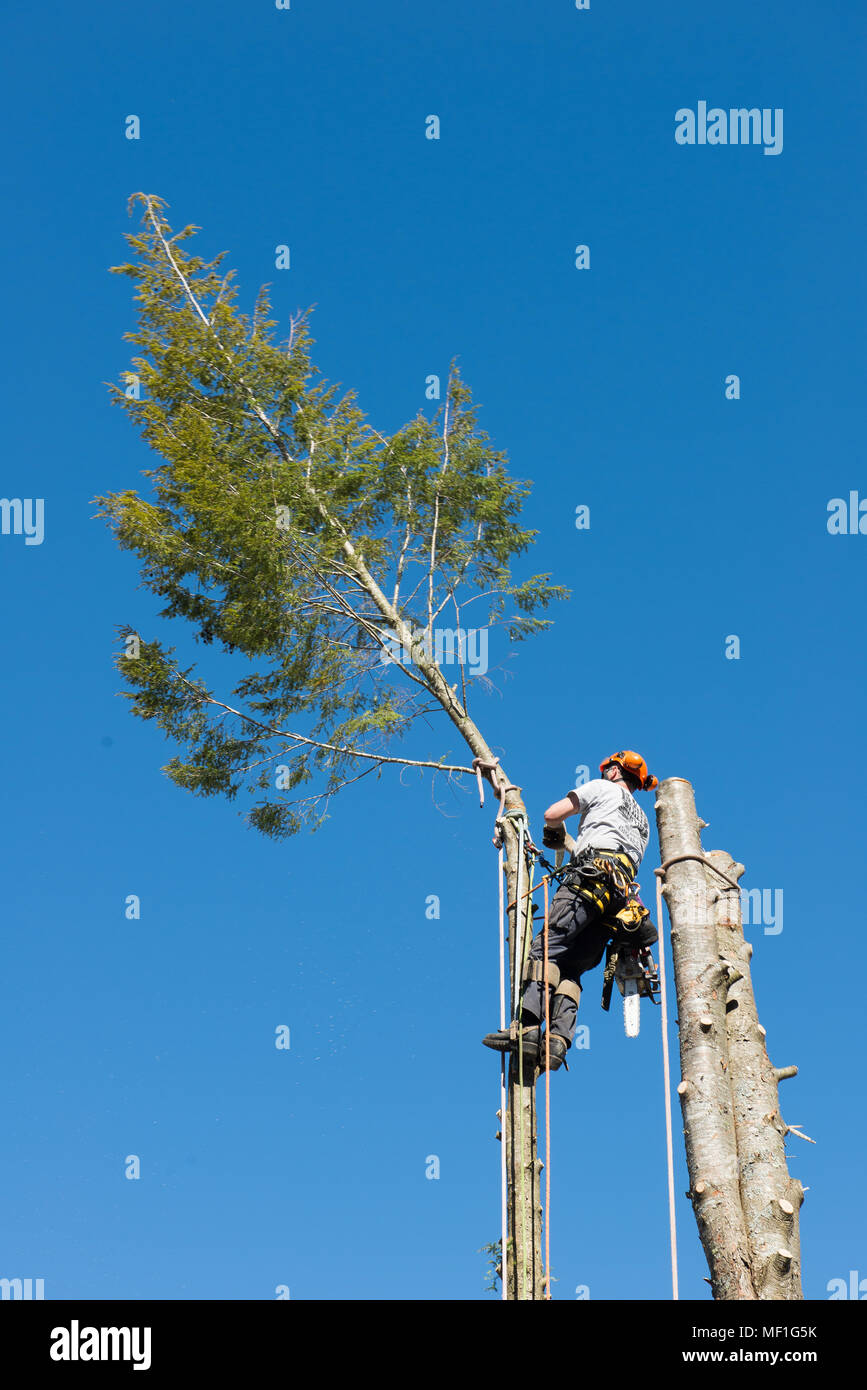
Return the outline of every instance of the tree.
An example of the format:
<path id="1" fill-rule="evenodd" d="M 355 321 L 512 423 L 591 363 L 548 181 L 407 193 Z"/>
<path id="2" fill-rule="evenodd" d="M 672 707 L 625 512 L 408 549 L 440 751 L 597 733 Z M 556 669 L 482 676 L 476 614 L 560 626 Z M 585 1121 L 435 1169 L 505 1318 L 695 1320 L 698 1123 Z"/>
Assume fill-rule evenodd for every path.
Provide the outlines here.
<path id="1" fill-rule="evenodd" d="M 681 1098 L 692 1204 L 710 1270 L 713 1295 L 718 1300 L 801 1299 L 799 1214 L 804 1187 L 789 1175 L 785 1151 L 785 1137 L 799 1129 L 785 1124 L 780 1113 L 778 1083 L 796 1074 L 796 1067 L 774 1068 L 767 1055 L 764 1028 L 759 1024 L 750 975 L 751 946 L 744 941 L 737 881 L 745 869 L 722 850 L 703 853 L 692 787 L 683 778 L 670 778 L 660 784 L 656 805 L 661 853 L 667 868 L 664 892 L 668 904 L 679 1021 L 682 1080 L 677 1090 Z"/>
<path id="2" fill-rule="evenodd" d="M 536 536 L 518 520 L 528 485 L 510 478 L 504 456 L 478 427 L 469 390 L 452 362 L 442 406 L 431 421 L 422 413 L 387 439 L 367 422 L 353 396 L 321 381 L 311 361 L 308 311 L 292 319 L 287 342 L 275 342 L 268 293 L 260 289 L 251 318 L 238 309 L 232 273 L 219 273 L 225 252 L 208 262 L 184 249 L 196 226 L 172 234 L 160 197 L 136 193 L 129 203 L 142 205 L 142 230 L 126 237 L 138 259 L 112 268 L 137 284 L 138 329 L 124 336 L 141 350 L 126 378 L 143 387 L 110 387 L 156 455 L 150 500 L 130 490 L 95 499 L 123 547 L 139 555 L 143 584 L 166 602 L 159 616 L 187 620 L 198 643 L 217 646 L 245 672 L 229 692 L 212 687 L 176 657 L 176 649 L 120 629 L 127 645 L 116 657 L 135 716 L 154 721 L 180 749 L 164 769 L 175 783 L 196 795 L 235 798 L 244 787 L 253 799 L 246 814 L 252 827 L 278 840 L 322 823 L 336 792 L 389 766 L 414 766 L 451 779 L 478 772 L 501 794 L 511 960 L 531 929 L 518 842 L 527 826 L 525 805 L 469 712 L 474 675 L 467 662 L 467 634 L 501 624 L 516 642 L 550 624 L 538 614 L 567 593 L 544 573 L 516 581 L 511 569 Z M 511 1066 L 504 1131 L 509 1179 L 508 1296 L 541 1298 L 538 1171 L 535 1143 L 535 1078 Z M 440 755 L 410 756 L 403 746 L 430 715 L 445 716 L 474 757 L 471 766 Z M 442 668 L 453 660 L 459 679 L 450 684 Z M 471 607 L 476 628 L 464 627 Z"/>

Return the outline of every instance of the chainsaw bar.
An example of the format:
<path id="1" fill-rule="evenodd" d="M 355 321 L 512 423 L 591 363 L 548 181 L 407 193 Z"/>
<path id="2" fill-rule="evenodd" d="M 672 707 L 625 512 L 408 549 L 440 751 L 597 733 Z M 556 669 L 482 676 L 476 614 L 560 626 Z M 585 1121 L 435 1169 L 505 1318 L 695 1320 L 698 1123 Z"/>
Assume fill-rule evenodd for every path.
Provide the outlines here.
<path id="1" fill-rule="evenodd" d="M 640 1000 L 642 995 L 646 995 L 655 1003 L 654 990 L 658 988 L 658 972 L 649 949 L 624 948 L 619 953 L 614 977 L 623 998 L 624 1026 L 627 1037 L 638 1037 L 640 1027 Z"/>
<path id="2" fill-rule="evenodd" d="M 630 1038 L 639 1036 L 640 1022 L 640 998 L 638 982 L 635 978 L 629 978 L 624 983 L 623 1009 L 624 1019 L 625 1035 Z"/>

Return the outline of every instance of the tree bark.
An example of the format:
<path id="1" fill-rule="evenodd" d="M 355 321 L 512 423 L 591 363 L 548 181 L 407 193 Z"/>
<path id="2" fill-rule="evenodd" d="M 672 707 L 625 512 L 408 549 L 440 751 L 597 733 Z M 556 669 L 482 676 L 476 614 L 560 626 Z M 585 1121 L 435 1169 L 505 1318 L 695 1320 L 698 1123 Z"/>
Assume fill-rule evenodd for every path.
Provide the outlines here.
<path id="1" fill-rule="evenodd" d="M 804 1193 L 801 1184 L 789 1176 L 783 1143 L 788 1130 L 779 1113 L 778 1082 L 797 1068 L 774 1069 L 768 1058 L 764 1031 L 759 1024 L 750 976 L 751 947 L 743 938 L 739 892 L 705 864 L 691 858 L 668 867 L 663 890 L 671 920 L 672 953 L 679 1012 L 682 1081 L 678 1089 L 682 1105 L 690 1187 L 699 1233 L 708 1260 L 714 1299 L 802 1299 L 798 1216 Z M 660 784 L 656 808 L 663 863 L 681 854 L 703 855 L 692 787 L 685 779 L 671 778 Z M 734 881 L 745 871 L 725 851 L 710 851 L 704 858 Z"/>
<path id="2" fill-rule="evenodd" d="M 537 1154 L 535 1080 L 537 1070 L 511 1053 L 508 1071 L 506 1114 L 500 1118 L 502 1140 L 506 1145 L 507 1207 L 506 1243 L 502 1255 L 502 1276 L 508 1301 L 542 1300 L 545 1296 L 542 1255 L 541 1164 Z M 521 869 L 521 898 L 518 902 L 519 858 L 519 838 L 513 818 L 503 820 L 504 867 L 506 880 L 509 944 L 510 1016 L 520 1012 L 520 1000 L 514 998 L 516 944 L 533 935 L 526 856 Z M 416 652 L 416 664 L 437 699 L 474 754 L 486 763 L 494 763 L 494 756 L 481 733 L 460 702 L 455 688 L 449 686 L 436 664 L 421 650 Z M 403 641 L 412 643 L 411 631 L 380 592 L 384 612 Z M 504 795 L 504 812 L 527 815 L 520 788 L 514 787 Z M 498 784 L 512 786 L 503 766 L 497 768 L 496 776 L 487 776 L 495 791 Z M 519 979 L 519 995 L 523 982 Z"/>
<path id="3" fill-rule="evenodd" d="M 740 894 L 709 871 L 707 892 L 715 914 L 719 955 L 735 969 L 729 985 L 726 1013 L 730 1079 L 740 1172 L 740 1189 L 749 1243 L 754 1286 L 759 1299 L 798 1300 L 803 1298 L 800 1271 L 799 1212 L 805 1195 L 801 1183 L 789 1175 L 785 1152 L 785 1136 L 789 1131 L 780 1114 L 777 1072 L 768 1058 L 764 1030 L 760 1026 L 751 982 L 750 961 L 753 949 L 743 936 Z M 707 856 L 728 877 L 739 879 L 745 869 L 723 851 L 710 851 Z"/>
<path id="4" fill-rule="evenodd" d="M 503 1277 L 507 1300 L 531 1301 L 544 1299 L 542 1249 L 542 1215 L 540 1181 L 541 1163 L 537 1155 L 536 1109 L 536 1068 L 524 1059 L 521 1067 L 517 1053 L 511 1053 L 508 1067 L 507 1104 L 503 1135 L 506 1146 L 507 1199 L 507 1237 L 503 1263 Z M 514 999 L 515 953 L 520 942 L 524 947 L 522 954 L 525 960 L 532 933 L 528 873 L 525 865 L 521 873 L 521 898 L 518 902 L 519 836 L 513 820 L 504 821 L 504 856 L 509 928 L 509 972 L 512 1013 L 520 1013 L 520 999 Z M 522 811 L 525 807 L 519 793 L 507 794 L 506 810 Z"/>
<path id="5" fill-rule="evenodd" d="M 706 869 L 693 859 L 670 866 L 663 887 L 671 921 L 672 957 L 678 1004 L 682 1082 L 679 1086 L 692 1202 L 702 1244 L 707 1256 L 714 1299 L 752 1300 L 757 1297 L 751 1276 L 750 1253 L 738 1182 L 738 1159 L 729 1081 L 726 1006 L 726 969 L 719 957 L 715 925 L 707 910 Z M 689 782 L 673 777 L 660 783 L 656 806 L 662 861 L 686 853 L 702 854 L 698 819 Z"/>

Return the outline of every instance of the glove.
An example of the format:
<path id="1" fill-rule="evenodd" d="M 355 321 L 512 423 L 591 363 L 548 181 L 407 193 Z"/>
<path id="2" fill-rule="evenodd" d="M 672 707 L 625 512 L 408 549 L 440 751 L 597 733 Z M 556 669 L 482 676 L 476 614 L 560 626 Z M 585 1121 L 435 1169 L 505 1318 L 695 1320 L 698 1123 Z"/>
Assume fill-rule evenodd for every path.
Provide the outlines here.
<path id="1" fill-rule="evenodd" d="M 566 833 L 564 825 L 554 827 L 546 825 L 543 830 L 542 841 L 544 846 L 553 849 L 564 849 L 565 845 Z"/>

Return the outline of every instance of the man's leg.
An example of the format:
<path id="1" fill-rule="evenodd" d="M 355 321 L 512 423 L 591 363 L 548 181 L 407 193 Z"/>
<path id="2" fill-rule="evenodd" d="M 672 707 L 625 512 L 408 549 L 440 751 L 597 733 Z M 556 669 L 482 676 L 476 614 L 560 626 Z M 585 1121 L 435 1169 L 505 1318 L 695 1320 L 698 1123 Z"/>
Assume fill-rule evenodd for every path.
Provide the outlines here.
<path id="1" fill-rule="evenodd" d="M 588 925 L 580 935 L 573 951 L 563 961 L 560 968 L 560 978 L 554 991 L 549 1008 L 548 1053 L 551 1071 L 559 1069 L 573 1040 L 576 1027 L 578 1010 L 582 988 L 580 982 L 582 974 L 598 965 L 604 954 L 610 931 L 607 924 L 597 920 Z M 540 1044 L 540 1065 L 545 1066 L 546 1048 Z"/>
<path id="2" fill-rule="evenodd" d="M 572 957 L 583 959 L 592 954 L 596 947 L 593 925 L 599 921 L 600 913 L 598 909 L 570 890 L 561 888 L 553 899 L 549 912 L 548 953 L 549 961 L 558 967 L 558 975 L 563 978 L 576 978 Z M 538 1024 L 544 1018 L 544 997 L 540 971 L 533 968 L 535 964 L 544 962 L 544 927 L 535 938 L 528 959 L 528 973 L 531 977 L 522 995 L 522 1021 Z"/>
<path id="3" fill-rule="evenodd" d="M 560 963 L 572 954 L 578 940 L 600 916 L 599 910 L 569 889 L 561 887 L 555 895 L 549 911 L 548 950 L 550 978 L 557 982 L 560 976 Z M 544 927 L 536 937 L 530 951 L 525 973 L 529 978 L 522 995 L 520 1020 L 524 1035 L 523 1046 L 528 1049 L 538 1049 L 540 1023 L 544 1015 L 543 973 L 544 955 Z M 499 1051 L 508 1051 L 512 1045 L 509 1028 L 487 1035 L 483 1040 L 485 1045 Z"/>

